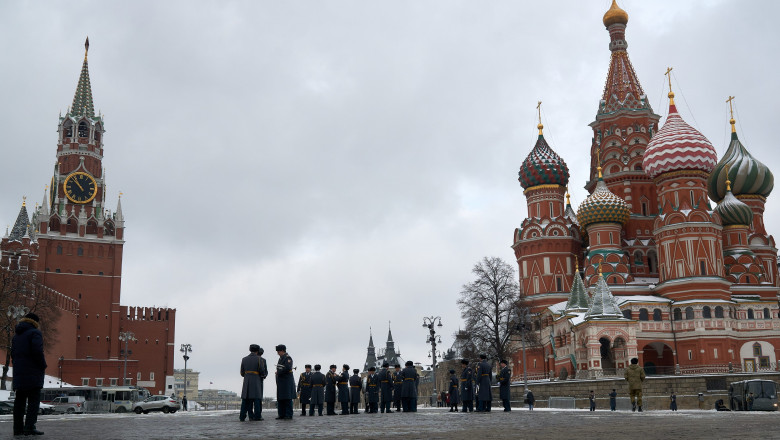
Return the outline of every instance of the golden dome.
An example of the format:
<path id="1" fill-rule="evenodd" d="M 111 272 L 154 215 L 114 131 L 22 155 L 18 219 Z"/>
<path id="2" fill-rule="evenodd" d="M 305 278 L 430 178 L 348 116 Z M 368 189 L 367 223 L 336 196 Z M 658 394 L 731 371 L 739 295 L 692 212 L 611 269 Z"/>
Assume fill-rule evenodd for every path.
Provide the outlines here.
<path id="1" fill-rule="evenodd" d="M 609 27 L 610 25 L 619 23 L 620 24 L 626 25 L 628 21 L 628 14 L 622 9 L 617 5 L 616 0 L 613 0 L 610 9 L 604 14 L 603 19 L 603 23 L 605 27 Z"/>

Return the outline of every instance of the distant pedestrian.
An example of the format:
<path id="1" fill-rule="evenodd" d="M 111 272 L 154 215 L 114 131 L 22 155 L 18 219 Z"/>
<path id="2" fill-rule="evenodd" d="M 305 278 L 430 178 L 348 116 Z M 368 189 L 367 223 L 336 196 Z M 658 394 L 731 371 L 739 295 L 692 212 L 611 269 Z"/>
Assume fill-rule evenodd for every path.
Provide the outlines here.
<path id="1" fill-rule="evenodd" d="M 589 400 L 590 411 L 595 411 L 596 408 L 595 395 L 593 390 L 591 390 L 588 398 Z"/>
<path id="2" fill-rule="evenodd" d="M 454 368 L 449 370 L 450 375 L 449 390 L 449 400 L 450 412 L 458 412 L 459 396 L 459 380 L 455 373 Z"/>
<path id="3" fill-rule="evenodd" d="M 278 344 L 275 349 L 279 357 L 276 368 L 277 400 L 278 420 L 292 420 L 293 416 L 293 401 L 296 396 L 296 387 L 293 375 L 293 360 L 287 352 L 285 344 Z"/>
<path id="4" fill-rule="evenodd" d="M 358 410 L 362 388 L 362 380 L 359 374 L 360 370 L 356 368 L 357 369 L 353 369 L 353 375 L 349 378 L 350 394 L 350 414 L 357 414 L 360 412 Z"/>
<path id="5" fill-rule="evenodd" d="M 188 402 L 186 396 L 183 396 L 181 403 L 182 403 L 182 408 L 184 411 L 188 411 Z"/>
<path id="6" fill-rule="evenodd" d="M 534 409 L 535 399 L 534 395 L 531 390 L 528 390 L 527 394 L 526 395 L 526 399 L 525 399 L 531 411 Z"/>
<path id="7" fill-rule="evenodd" d="M 617 396 L 616 389 L 612 389 L 612 393 L 609 393 L 610 403 L 610 408 L 611 412 L 616 410 L 616 398 Z"/>
<path id="8" fill-rule="evenodd" d="M 318 416 L 323 416 L 323 411 L 324 395 L 325 375 L 321 371 L 321 365 L 315 363 L 314 370 L 314 374 L 313 372 L 310 379 L 311 387 L 311 394 L 310 401 L 309 416 L 314 416 L 315 406 L 316 406 L 318 411 Z"/>
<path id="9" fill-rule="evenodd" d="M 753 392 L 750 392 L 749 395 L 746 400 L 747 400 L 747 410 L 752 412 L 754 400 L 754 396 Z"/>
<path id="10" fill-rule="evenodd" d="M 462 404 L 462 413 L 473 412 L 474 386 L 474 380 L 473 371 L 469 365 L 469 361 L 466 359 L 462 359 L 461 363 L 463 368 L 460 378 L 460 397 Z"/>
<path id="11" fill-rule="evenodd" d="M 43 386 L 45 372 L 47 365 L 44 356 L 42 333 L 39 329 L 40 318 L 34 313 L 27 313 L 15 327 L 15 333 L 11 345 L 11 357 L 13 365 L 13 388 L 15 392 L 15 396 L 13 411 L 13 427 L 14 435 L 43 435 L 44 433 L 36 429 L 37 418 L 40 404 L 40 393 Z"/>
<path id="12" fill-rule="evenodd" d="M 625 370 L 624 377 L 628 382 L 630 397 L 632 405 L 632 411 L 636 411 L 638 406 L 639 412 L 642 412 L 642 385 L 646 376 L 643 368 L 639 367 L 637 358 L 631 358 L 631 365 Z"/>
<path id="13" fill-rule="evenodd" d="M 492 367 L 487 361 L 487 355 L 481 354 L 479 363 L 476 370 L 476 381 L 478 384 L 478 411 L 490 412 L 492 404 L 492 392 L 491 388 L 492 380 Z"/>
<path id="14" fill-rule="evenodd" d="M 498 374 L 497 379 L 499 383 L 499 391 L 503 406 L 505 412 L 511 411 L 510 396 L 511 368 L 509 370 L 508 364 L 505 359 L 500 360 L 500 365 L 501 369 Z"/>
<path id="15" fill-rule="evenodd" d="M 677 404 L 676 399 L 677 397 L 674 391 L 672 391 L 670 397 L 670 410 L 673 411 L 677 411 Z"/>

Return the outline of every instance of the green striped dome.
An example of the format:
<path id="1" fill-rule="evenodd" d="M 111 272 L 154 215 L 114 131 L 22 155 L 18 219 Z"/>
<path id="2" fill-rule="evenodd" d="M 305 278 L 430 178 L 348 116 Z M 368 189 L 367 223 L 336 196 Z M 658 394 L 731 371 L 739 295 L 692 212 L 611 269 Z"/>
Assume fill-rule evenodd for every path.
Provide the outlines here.
<path id="1" fill-rule="evenodd" d="M 751 208 L 733 195 L 731 191 L 727 191 L 725 196 L 714 210 L 720 215 L 724 226 L 739 225 L 743 225 L 748 226 L 752 223 L 753 215 Z"/>
<path id="2" fill-rule="evenodd" d="M 621 198 L 612 193 L 607 187 L 603 180 L 600 177 L 594 191 L 580 206 L 578 210 L 577 217 L 580 225 L 584 228 L 591 224 L 608 222 L 624 224 L 628 221 L 630 214 L 630 210 L 626 202 Z"/>
<path id="3" fill-rule="evenodd" d="M 766 197 L 771 193 L 774 183 L 773 175 L 769 168 L 752 156 L 738 139 L 736 133 L 732 133 L 731 142 L 725 154 L 712 171 L 708 180 L 708 191 L 711 199 L 717 202 L 723 200 L 726 194 L 726 178 L 731 181 L 731 191 L 734 196 L 747 195 L 758 195 Z"/>

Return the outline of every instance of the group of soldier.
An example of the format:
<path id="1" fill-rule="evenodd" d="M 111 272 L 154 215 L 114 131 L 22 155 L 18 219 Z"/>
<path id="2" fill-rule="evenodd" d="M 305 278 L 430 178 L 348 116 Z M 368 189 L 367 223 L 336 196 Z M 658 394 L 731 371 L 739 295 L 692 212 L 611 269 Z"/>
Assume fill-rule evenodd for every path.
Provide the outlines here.
<path id="1" fill-rule="evenodd" d="M 420 376 L 412 361 L 407 361 L 403 370 L 398 363 L 392 371 L 386 361 L 378 372 L 375 366 L 370 367 L 364 383 L 357 368 L 350 377 L 350 365 L 343 365 L 341 372 L 337 372 L 337 365 L 330 365 L 329 372 L 322 374 L 320 365 L 305 365 L 305 371 L 301 373 L 296 388 L 293 373 L 293 362 L 284 344 L 275 346 L 279 359 L 276 365 L 277 402 L 278 420 L 291 420 L 293 416 L 292 400 L 299 397 L 303 416 L 307 416 L 306 407 L 309 406 L 308 416 L 313 416 L 316 406 L 319 417 L 323 415 L 323 405 L 326 405 L 326 415 L 336 415 L 336 402 L 340 402 L 341 410 L 340 415 L 357 414 L 362 394 L 365 404 L 365 413 L 383 413 L 402 412 L 416 412 Z M 462 403 L 462 412 L 487 412 L 491 411 L 492 395 L 491 386 L 493 379 L 492 368 L 485 355 L 480 355 L 480 362 L 472 370 L 467 359 L 462 360 L 463 368 L 460 378 L 450 369 L 450 411 L 458 411 L 458 403 Z M 249 348 L 250 353 L 242 359 L 240 373 L 243 378 L 242 399 L 239 420 L 262 420 L 263 381 L 268 375 L 266 360 L 262 357 L 263 349 L 252 343 Z M 501 360 L 501 369 L 497 376 L 500 387 L 500 395 L 505 411 L 510 411 L 509 388 L 511 373 L 505 360 Z M 476 397 L 478 407 L 474 411 L 473 402 Z"/>

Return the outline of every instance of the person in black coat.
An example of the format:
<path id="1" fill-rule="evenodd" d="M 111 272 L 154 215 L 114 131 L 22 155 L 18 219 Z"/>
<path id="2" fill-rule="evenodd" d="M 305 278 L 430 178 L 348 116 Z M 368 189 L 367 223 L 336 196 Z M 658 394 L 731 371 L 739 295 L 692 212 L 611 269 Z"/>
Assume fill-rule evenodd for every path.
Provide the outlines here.
<path id="1" fill-rule="evenodd" d="M 476 368 L 475 379 L 478 385 L 478 411 L 491 412 L 492 396 L 492 392 L 491 388 L 492 380 L 492 367 L 487 361 L 487 356 L 484 354 L 480 354 L 480 361 Z"/>
<path id="2" fill-rule="evenodd" d="M 262 415 L 263 381 L 268 375 L 266 360 L 260 356 L 262 349 L 256 344 L 250 344 L 249 349 L 250 353 L 242 359 L 240 370 L 240 374 L 243 378 L 241 397 L 242 400 L 239 415 L 239 421 L 245 421 L 248 414 L 249 420 L 254 421 L 263 420 Z"/>
<path id="3" fill-rule="evenodd" d="M 277 399 L 278 419 L 282 420 L 292 420 L 293 416 L 293 401 L 296 397 L 296 387 L 293 372 L 293 360 L 286 351 L 286 346 L 280 343 L 275 349 L 280 357 L 276 367 Z"/>
<path id="4" fill-rule="evenodd" d="M 591 390 L 589 396 L 590 411 L 595 411 L 596 405 L 594 392 L 595 391 Z"/>
<path id="5" fill-rule="evenodd" d="M 616 389 L 612 389 L 612 393 L 609 393 L 610 403 L 610 408 L 611 412 L 616 410 L 616 398 L 617 396 Z"/>
<path id="6" fill-rule="evenodd" d="M 36 429 L 37 418 L 40 404 L 40 392 L 43 386 L 45 373 L 47 366 L 44 356 L 42 333 L 39 329 L 40 318 L 35 313 L 27 313 L 15 327 L 15 333 L 11 345 L 11 356 L 13 368 L 13 388 L 16 394 L 13 411 L 13 425 L 14 435 L 43 435 L 44 433 Z"/>
<path id="7" fill-rule="evenodd" d="M 337 383 L 338 391 L 338 401 L 340 402 L 342 411 L 340 415 L 349 415 L 349 404 L 350 400 L 349 381 L 349 366 L 344 363 L 342 373 L 339 375 Z"/>
<path id="8" fill-rule="evenodd" d="M 330 369 L 325 375 L 325 393 L 326 415 L 338 415 L 335 411 L 335 403 L 337 399 L 336 384 L 337 386 L 339 376 L 336 372 L 336 365 L 330 365 Z"/>
<path id="9" fill-rule="evenodd" d="M 376 372 L 376 367 L 369 367 L 369 374 L 367 377 L 367 390 L 368 412 L 371 413 L 377 413 L 379 398 L 379 378 Z"/>
<path id="10" fill-rule="evenodd" d="M 472 368 L 468 366 L 469 362 L 467 359 L 462 359 L 461 363 L 463 368 L 460 378 L 460 398 L 462 402 L 462 412 L 473 412 L 474 386 L 474 377 Z"/>
<path id="11" fill-rule="evenodd" d="M 362 380 L 359 374 L 360 369 L 353 369 L 353 375 L 349 378 L 350 400 L 350 414 L 359 414 L 358 408 L 360 400 L 360 396 L 362 388 Z"/>
<path id="12" fill-rule="evenodd" d="M 390 363 L 384 362 L 381 369 L 377 375 L 379 380 L 381 396 L 380 397 L 380 412 L 382 413 L 386 412 L 391 413 L 391 407 L 393 386 L 391 373 L 388 368 Z"/>
<path id="13" fill-rule="evenodd" d="M 676 399 L 677 397 L 674 391 L 672 391 L 670 397 L 670 410 L 673 411 L 677 411 L 677 404 Z"/>
<path id="14" fill-rule="evenodd" d="M 403 377 L 401 373 L 401 368 L 400 364 L 394 364 L 394 371 L 392 375 L 393 387 L 393 399 L 396 413 L 401 411 L 401 393 L 403 382 Z"/>
<path id="15" fill-rule="evenodd" d="M 535 399 L 534 395 L 531 390 L 528 390 L 528 391 L 526 395 L 526 401 L 528 405 L 530 410 L 532 411 L 534 407 Z"/>
<path id="16" fill-rule="evenodd" d="M 315 405 L 318 409 L 318 415 L 322 417 L 323 413 L 324 394 L 325 376 L 321 371 L 321 366 L 317 363 L 314 367 L 314 373 L 310 376 L 311 390 L 311 398 L 310 403 L 309 416 L 314 416 Z"/>
<path id="17" fill-rule="evenodd" d="M 305 371 L 300 374 L 297 388 L 298 398 L 299 398 L 302 411 L 301 415 L 306 417 L 306 406 L 310 403 L 312 387 L 311 386 L 310 380 L 312 373 L 310 364 L 305 364 Z"/>
<path id="18" fill-rule="evenodd" d="M 413 412 L 417 409 L 414 407 L 414 400 L 417 396 L 417 384 L 419 381 L 419 375 L 412 361 L 407 361 L 405 367 L 402 371 L 403 381 L 401 393 L 402 400 L 403 412 Z"/>
<path id="19" fill-rule="evenodd" d="M 510 398 L 511 369 L 509 369 L 507 361 L 502 359 L 500 362 L 501 369 L 498 375 L 497 379 L 499 383 L 499 387 L 500 397 L 502 401 L 503 407 L 505 412 L 511 411 Z"/>
<path id="20" fill-rule="evenodd" d="M 454 369 L 449 370 L 450 375 L 449 390 L 448 388 L 449 396 L 449 400 L 450 412 L 458 412 L 459 396 L 459 380 L 455 373 Z"/>

